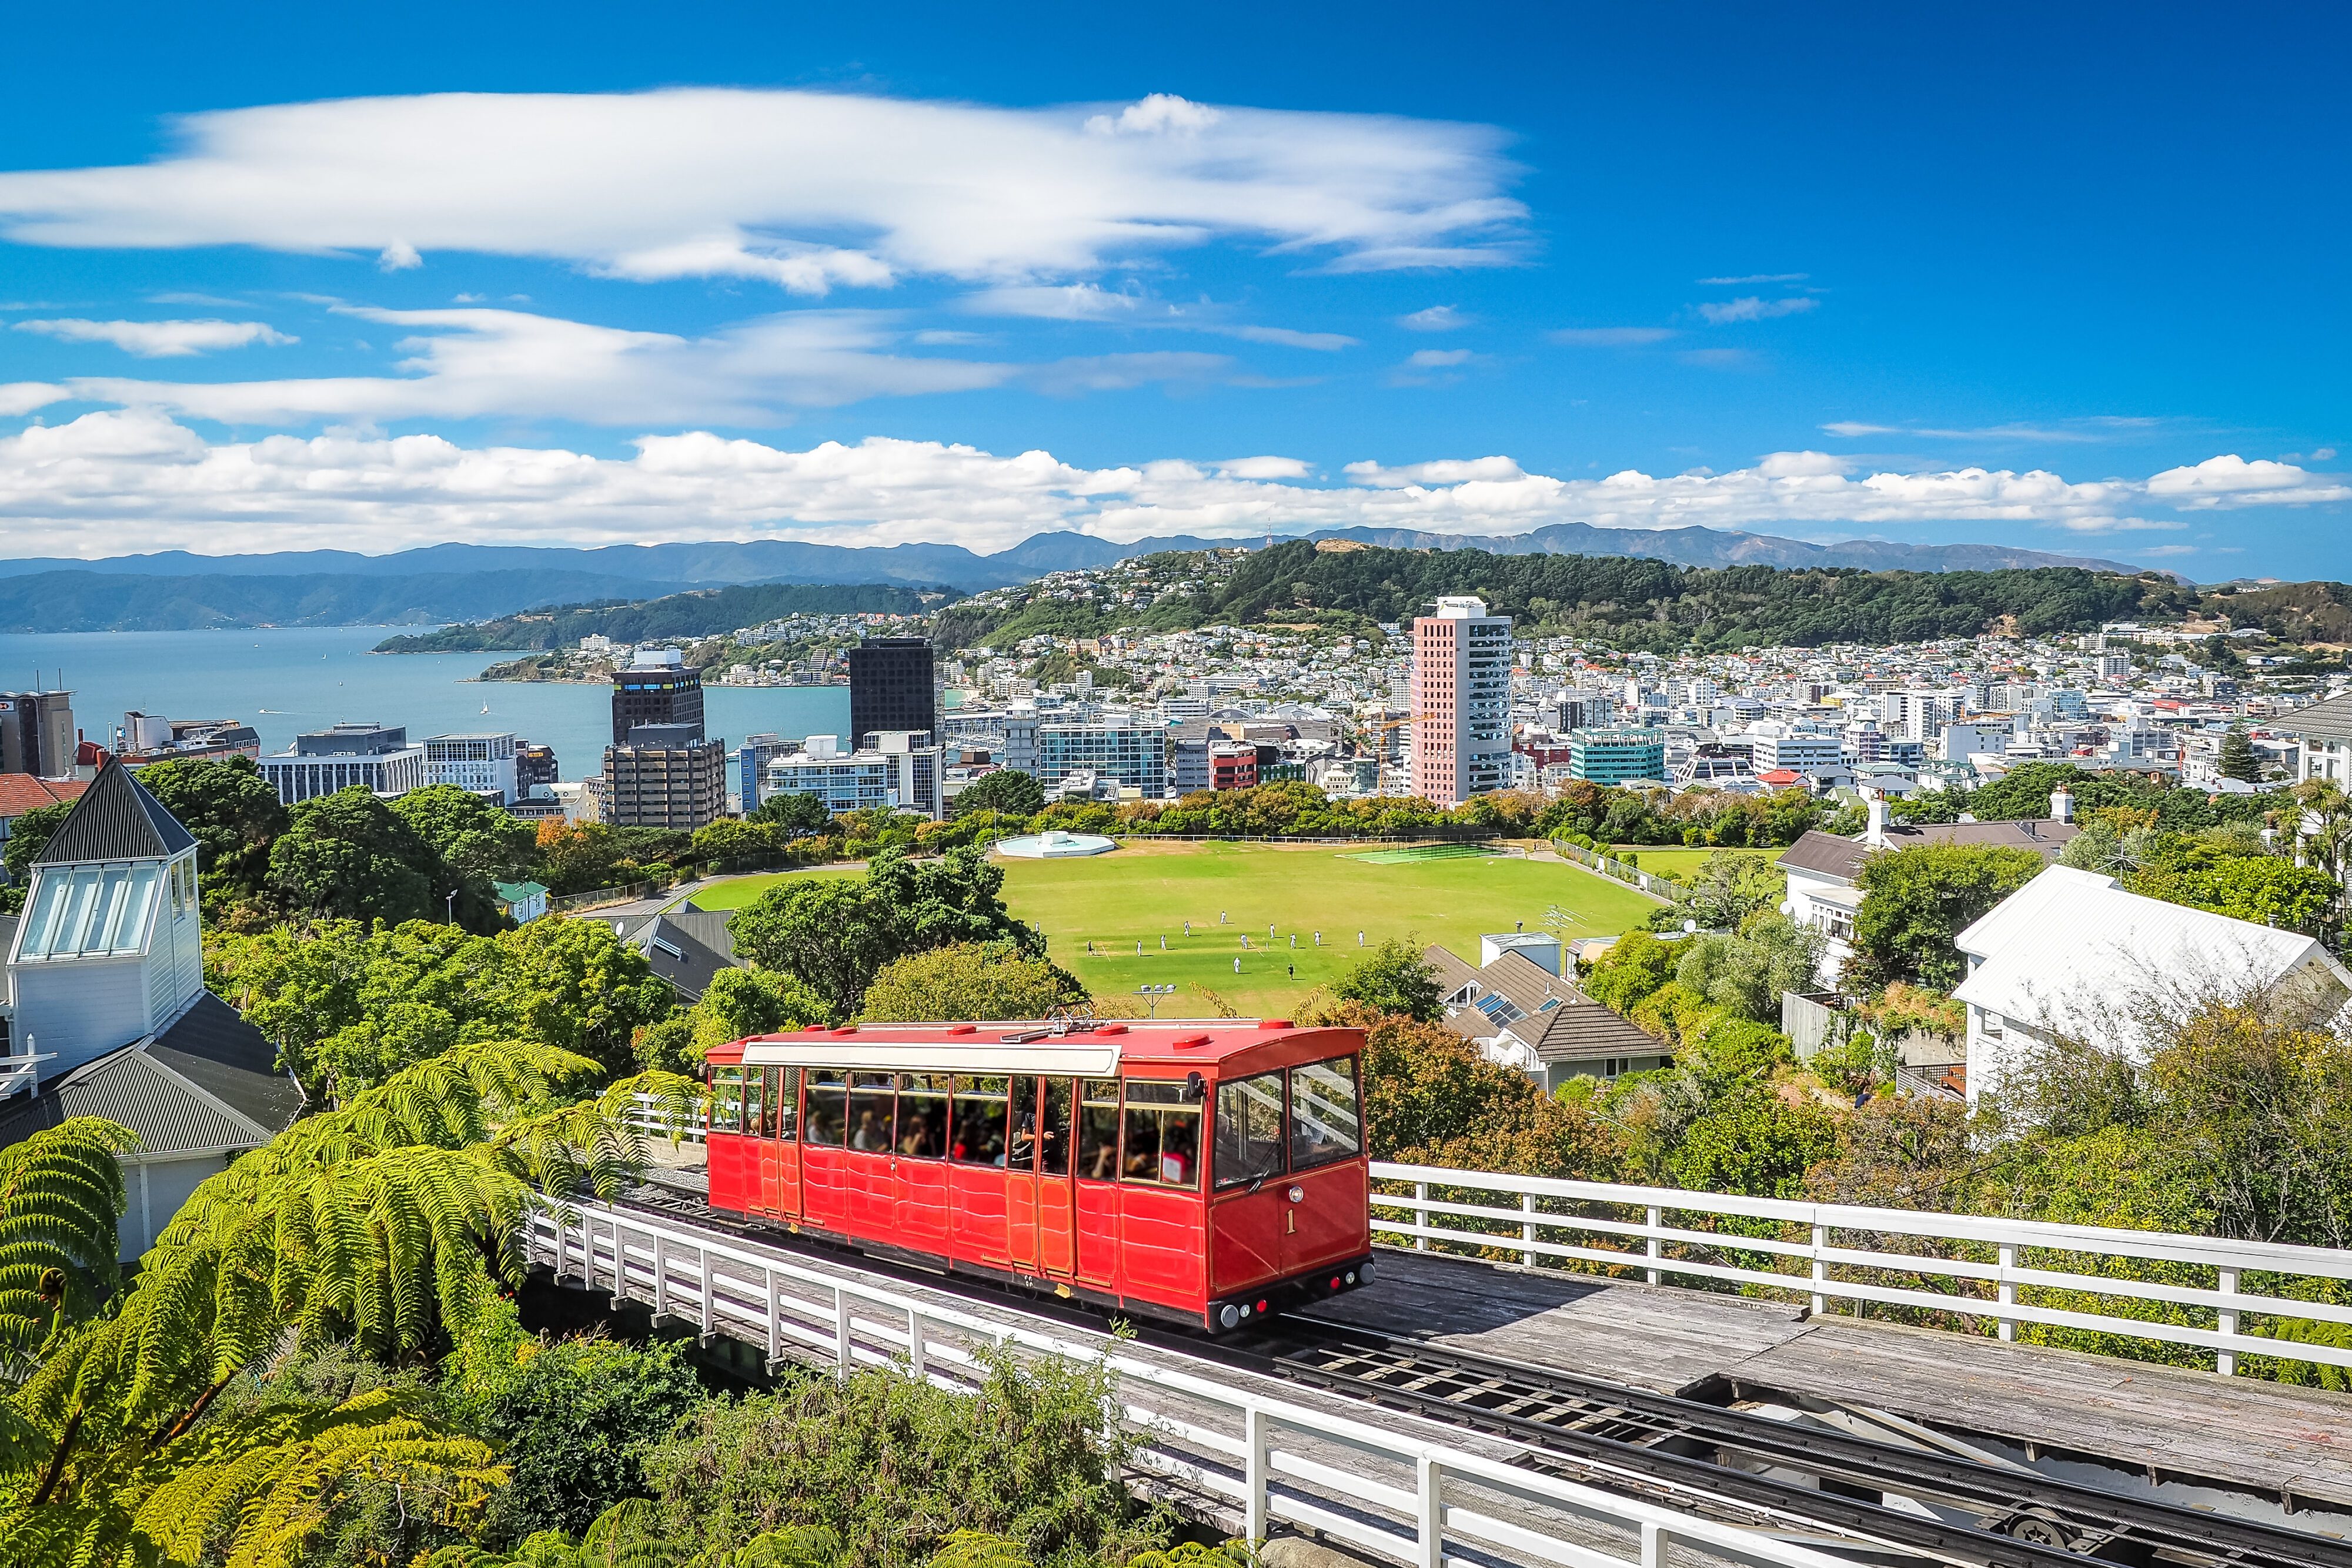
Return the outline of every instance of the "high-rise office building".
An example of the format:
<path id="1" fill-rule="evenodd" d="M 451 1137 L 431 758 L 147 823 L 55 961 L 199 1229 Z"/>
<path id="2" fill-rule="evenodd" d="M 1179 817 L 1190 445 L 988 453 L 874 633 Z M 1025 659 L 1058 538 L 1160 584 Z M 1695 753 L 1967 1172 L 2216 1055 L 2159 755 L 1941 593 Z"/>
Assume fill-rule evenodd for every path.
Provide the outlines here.
<path id="1" fill-rule="evenodd" d="M 1168 738 L 1164 726 L 1134 724 L 1045 723 L 1036 727 L 1036 776 L 1051 794 L 1072 772 L 1084 771 L 1138 789 L 1143 800 L 1162 800 L 1168 793 Z"/>
<path id="2" fill-rule="evenodd" d="M 70 690 L 0 693 L 0 772 L 21 773 L 47 778 L 70 777 L 76 764 L 79 737 L 72 713 Z"/>
<path id="3" fill-rule="evenodd" d="M 500 804 L 510 804 L 523 793 L 520 786 L 517 739 L 509 733 L 458 733 L 430 737 L 425 741 L 426 785 L 447 784 L 472 792 L 498 791 Z"/>
<path id="4" fill-rule="evenodd" d="M 631 730 L 641 726 L 690 726 L 698 741 L 703 736 L 704 706 L 700 668 L 685 665 L 679 650 L 673 648 L 641 648 L 636 651 L 630 665 L 613 674 L 612 712 L 614 746 L 628 746 Z"/>
<path id="5" fill-rule="evenodd" d="M 382 796 L 399 795 L 425 785 L 426 747 L 407 742 L 404 727 L 388 727 L 373 722 L 343 722 L 324 730 L 298 735 L 292 750 L 259 758 L 260 775 L 275 789 L 286 806 L 357 786 Z"/>
<path id="6" fill-rule="evenodd" d="M 1479 794 L 1507 787 L 1510 780 L 1510 618 L 1489 615 L 1484 600 L 1474 597 L 1441 597 L 1436 602 L 1437 613 L 1413 622 L 1414 660 L 1412 677 L 1412 781 L 1416 794 L 1449 808 Z"/>
<path id="7" fill-rule="evenodd" d="M 698 724 L 640 725 L 630 731 L 625 744 L 605 748 L 602 818 L 612 826 L 644 826 L 694 831 L 719 819 L 726 808 L 728 756 L 722 741 L 701 739 Z"/>
<path id="8" fill-rule="evenodd" d="M 850 737 L 854 747 L 869 734 L 879 732 L 911 732 L 940 733 L 932 646 L 928 639 L 916 636 L 867 639 L 847 651 L 846 661 L 850 680 Z"/>
<path id="9" fill-rule="evenodd" d="M 530 798 L 541 788 L 551 789 L 559 780 L 559 766 L 556 755 L 549 745 L 518 740 L 516 746 L 518 788 L 521 798 Z"/>

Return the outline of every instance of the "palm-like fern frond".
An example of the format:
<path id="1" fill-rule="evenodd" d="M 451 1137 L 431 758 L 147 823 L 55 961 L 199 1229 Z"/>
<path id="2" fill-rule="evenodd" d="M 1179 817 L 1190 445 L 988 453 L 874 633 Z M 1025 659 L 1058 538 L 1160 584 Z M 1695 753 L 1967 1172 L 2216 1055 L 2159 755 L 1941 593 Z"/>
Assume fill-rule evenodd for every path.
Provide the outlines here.
<path id="1" fill-rule="evenodd" d="M 523 1108 L 502 1124 L 494 1140 L 496 1147 L 513 1152 L 525 1174 L 543 1194 L 556 1200 L 586 1193 L 609 1200 L 642 1168 L 645 1157 L 645 1136 L 634 1121 L 642 1096 L 651 1097 L 656 1117 L 680 1131 L 690 1124 L 705 1092 L 698 1081 L 655 1070 L 615 1082 L 595 1099 L 570 1104 Z"/>
<path id="2" fill-rule="evenodd" d="M 126 1194 L 117 1155 L 137 1147 L 136 1136 L 113 1122 L 78 1116 L 0 1150 L 0 1383 L 14 1382 L 30 1368 L 30 1359 L 59 1328 L 89 1317 L 117 1288 L 118 1227 Z"/>

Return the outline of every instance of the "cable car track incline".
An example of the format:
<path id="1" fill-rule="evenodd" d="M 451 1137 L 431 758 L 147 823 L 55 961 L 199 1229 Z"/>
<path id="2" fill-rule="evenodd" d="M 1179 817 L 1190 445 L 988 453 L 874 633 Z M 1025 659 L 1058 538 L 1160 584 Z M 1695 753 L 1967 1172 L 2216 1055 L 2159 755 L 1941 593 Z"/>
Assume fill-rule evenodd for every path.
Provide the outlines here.
<path id="1" fill-rule="evenodd" d="M 2134 1565 L 2168 1563 L 2195 1568 L 2352 1568 L 2352 1542 L 2254 1521 L 2103 1490 L 2020 1468 L 1988 1465 L 1766 1416 L 1301 1316 L 1285 1316 L 1243 1340 L 1213 1340 L 1153 1326 L 1140 1327 L 1141 1341 L 1166 1351 L 1312 1387 L 1506 1439 L 1527 1450 L 1528 1467 L 1785 1535 L 1798 1522 L 1884 1544 L 1873 1556 L 1931 1560 L 1962 1568 L 2068 1568 L 2088 1558 Z M 623 1205 L 794 1250 L 816 1240 L 726 1213 L 668 1186 L 638 1190 Z M 1056 1318 L 1090 1322 L 1100 1315 L 1003 1287 L 860 1255 L 861 1266 Z M 1890 1494 L 1944 1512 L 1928 1515 L 1885 1504 Z M 1818 1541 L 1821 1549 L 1852 1552 L 1858 1542 Z"/>
<path id="2" fill-rule="evenodd" d="M 1506 1437 L 1534 1448 L 1766 1504 L 1951 1561 L 2002 1564 L 2074 1560 L 2243 1565 L 2249 1568 L 2352 1568 L 2352 1542 L 2254 1521 L 2104 1490 L 2023 1469 L 1989 1465 L 1559 1372 L 1522 1365 L 1304 1317 L 1288 1317 L 1245 1344 L 1210 1348 L 1274 1375 Z M 1979 1528 L 1885 1507 L 1872 1499 L 1890 1495 L 1977 1519 Z M 1752 1473 L 1736 1465 L 1757 1465 L 1809 1477 L 1811 1486 Z"/>

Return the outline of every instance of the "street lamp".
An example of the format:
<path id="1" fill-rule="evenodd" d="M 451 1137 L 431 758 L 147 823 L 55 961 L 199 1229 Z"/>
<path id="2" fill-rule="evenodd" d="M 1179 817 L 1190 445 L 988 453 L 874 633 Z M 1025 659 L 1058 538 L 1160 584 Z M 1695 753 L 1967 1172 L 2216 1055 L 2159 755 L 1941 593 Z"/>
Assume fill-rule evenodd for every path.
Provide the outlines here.
<path id="1" fill-rule="evenodd" d="M 1160 997 L 1172 995 L 1178 988 L 1171 983 L 1160 985 L 1144 985 L 1138 988 L 1138 994 L 1150 998 L 1149 1005 L 1150 1017 L 1156 1019 L 1156 1009 L 1158 1000 Z"/>
<path id="2" fill-rule="evenodd" d="M 453 889 L 446 896 L 446 923 L 454 925 L 454 900 L 460 889 Z"/>

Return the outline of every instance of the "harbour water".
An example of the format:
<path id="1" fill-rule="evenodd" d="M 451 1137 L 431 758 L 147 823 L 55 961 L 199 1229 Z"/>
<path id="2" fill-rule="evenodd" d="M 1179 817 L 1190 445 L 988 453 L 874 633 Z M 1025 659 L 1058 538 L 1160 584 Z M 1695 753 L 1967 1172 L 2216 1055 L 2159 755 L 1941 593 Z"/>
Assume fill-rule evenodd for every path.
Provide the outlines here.
<path id="1" fill-rule="evenodd" d="M 265 752 L 286 750 L 296 734 L 351 719 L 405 726 L 413 741 L 435 734 L 476 731 L 509 732 L 554 747 L 562 779 L 597 773 L 611 737 L 609 687 L 577 684 L 478 683 L 475 676 L 507 655 L 495 653 L 376 655 L 368 652 L 387 636 L 414 627 L 306 627 L 207 631 L 0 635 L 0 690 L 64 687 L 71 692 L 76 723 L 89 739 L 110 747 L 126 709 L 176 718 L 232 718 L 254 725 Z M 797 738 L 812 734 L 845 734 L 849 717 L 847 687 L 706 687 L 707 729 L 732 743 L 756 732 Z"/>

